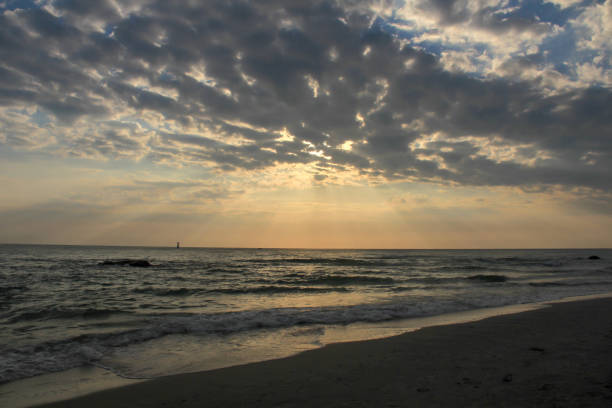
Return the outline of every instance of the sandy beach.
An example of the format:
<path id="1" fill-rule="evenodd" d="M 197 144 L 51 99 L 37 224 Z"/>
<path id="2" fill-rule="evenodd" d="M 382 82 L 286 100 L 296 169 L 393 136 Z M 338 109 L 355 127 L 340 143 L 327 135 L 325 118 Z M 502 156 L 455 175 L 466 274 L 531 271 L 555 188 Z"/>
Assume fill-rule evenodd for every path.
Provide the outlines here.
<path id="1" fill-rule="evenodd" d="M 454 325 L 432 327 L 394 337 L 370 341 L 334 344 L 287 358 L 210 371 L 166 377 L 51 404 L 44 407 L 335 407 L 469 406 L 524 407 L 599 407 L 612 406 L 612 298 L 556 303 L 538 310 L 489 318 L 481 321 Z"/>

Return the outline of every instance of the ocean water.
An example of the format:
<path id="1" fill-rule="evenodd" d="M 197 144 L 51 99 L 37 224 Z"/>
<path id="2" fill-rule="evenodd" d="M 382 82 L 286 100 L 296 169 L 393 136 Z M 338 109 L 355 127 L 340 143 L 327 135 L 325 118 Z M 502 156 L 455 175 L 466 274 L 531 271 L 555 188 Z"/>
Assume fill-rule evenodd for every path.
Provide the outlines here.
<path id="1" fill-rule="evenodd" d="M 371 332 L 397 321 L 485 308 L 553 300 L 567 297 L 612 292 L 612 250 L 319 250 L 170 248 L 0 245 L 0 384 L 38 375 L 92 365 L 128 378 L 141 378 L 227 365 L 230 354 L 238 361 L 253 361 L 279 356 L 279 349 L 306 349 L 319 346 L 327 333 L 341 333 L 347 327 L 367 324 Z M 147 261 L 151 266 L 129 265 L 135 260 Z M 594 254 L 601 259 L 589 259 Z"/>

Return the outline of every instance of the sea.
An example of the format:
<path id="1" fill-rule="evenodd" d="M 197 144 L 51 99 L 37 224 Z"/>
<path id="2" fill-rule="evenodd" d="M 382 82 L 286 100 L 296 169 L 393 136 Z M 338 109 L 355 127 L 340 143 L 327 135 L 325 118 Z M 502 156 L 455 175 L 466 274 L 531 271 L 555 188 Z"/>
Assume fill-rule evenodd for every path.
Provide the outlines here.
<path id="1" fill-rule="evenodd" d="M 123 378 L 141 379 L 275 358 L 334 342 L 398 334 L 421 318 L 612 292 L 612 249 L 488 250 L 352 250 L 250 249 L 24 245 L 0 245 L 0 384 L 91 365 Z"/>

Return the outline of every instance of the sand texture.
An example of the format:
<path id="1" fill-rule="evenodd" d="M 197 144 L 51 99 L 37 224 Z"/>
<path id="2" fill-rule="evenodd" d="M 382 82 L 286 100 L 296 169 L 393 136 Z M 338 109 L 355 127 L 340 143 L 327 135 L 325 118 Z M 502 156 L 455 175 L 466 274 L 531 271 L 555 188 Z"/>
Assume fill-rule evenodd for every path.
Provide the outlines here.
<path id="1" fill-rule="evenodd" d="M 397 407 L 612 407 L 612 298 L 556 304 L 536 311 L 495 317 L 472 323 L 427 328 L 395 337 L 370 341 L 336 344 L 287 358 L 204 372 L 165 377 L 125 387 L 100 392 L 71 400 L 45 405 L 51 407 Z"/>

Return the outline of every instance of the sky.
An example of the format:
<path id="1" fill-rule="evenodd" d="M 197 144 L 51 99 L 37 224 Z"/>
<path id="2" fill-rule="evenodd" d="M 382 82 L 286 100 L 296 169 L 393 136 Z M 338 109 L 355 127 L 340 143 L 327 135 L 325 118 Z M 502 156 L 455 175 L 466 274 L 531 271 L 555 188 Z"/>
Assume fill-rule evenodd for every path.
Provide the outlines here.
<path id="1" fill-rule="evenodd" d="M 503 248 L 612 247 L 612 1 L 427 0 L 247 1 L 141 0 L 0 0 L 0 242 L 123 245 L 174 245 L 177 240 L 187 246 L 335 248 Z"/>

